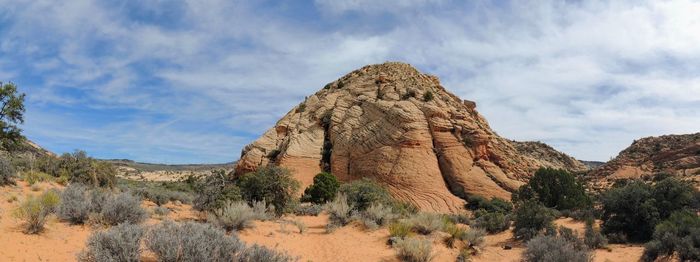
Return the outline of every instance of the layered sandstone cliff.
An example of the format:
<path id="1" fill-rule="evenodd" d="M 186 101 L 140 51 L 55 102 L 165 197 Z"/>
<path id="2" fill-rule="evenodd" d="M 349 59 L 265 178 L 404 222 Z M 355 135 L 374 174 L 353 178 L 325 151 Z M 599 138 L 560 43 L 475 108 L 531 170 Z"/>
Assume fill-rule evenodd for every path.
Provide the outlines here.
<path id="1" fill-rule="evenodd" d="M 476 111 L 474 102 L 461 99 L 445 90 L 436 77 L 419 72 L 408 64 L 390 62 L 362 67 L 329 84 L 293 109 L 258 139 L 244 148 L 236 167 L 236 174 L 243 174 L 263 165 L 276 164 L 291 169 L 304 188 L 310 184 L 314 175 L 323 170 L 328 170 L 345 182 L 366 177 L 382 183 L 396 198 L 411 202 L 425 210 L 445 212 L 457 211 L 462 208 L 465 197 L 471 194 L 510 199 L 510 193 L 524 183 L 536 168 L 546 166 L 577 171 L 586 167 L 575 159 L 557 155 L 560 159 L 540 159 L 541 155 L 552 156 L 551 152 L 540 154 L 522 154 L 528 145 L 515 143 L 499 136 L 490 128 L 486 120 Z"/>
<path id="2" fill-rule="evenodd" d="M 647 137 L 634 141 L 631 146 L 620 152 L 617 157 L 592 171 L 591 176 L 598 181 L 631 178 L 649 178 L 656 174 L 663 173 L 691 180 L 696 180 L 700 175 L 700 132 L 695 134 L 679 135 L 667 135 L 656 137 Z"/>

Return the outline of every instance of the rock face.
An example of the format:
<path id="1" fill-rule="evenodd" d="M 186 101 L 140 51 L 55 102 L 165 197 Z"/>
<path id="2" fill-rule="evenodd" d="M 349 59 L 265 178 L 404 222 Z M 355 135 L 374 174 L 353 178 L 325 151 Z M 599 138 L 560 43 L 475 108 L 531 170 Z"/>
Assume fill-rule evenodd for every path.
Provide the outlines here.
<path id="1" fill-rule="evenodd" d="M 664 173 L 691 180 L 700 178 L 700 132 L 695 134 L 679 135 L 667 135 L 656 137 L 647 137 L 634 141 L 631 146 L 620 152 L 616 158 L 597 168 L 591 172 L 592 177 L 600 182 L 607 180 L 611 180 L 629 178 L 647 178 L 659 173 Z"/>
<path id="2" fill-rule="evenodd" d="M 257 140 L 244 148 L 236 167 L 236 174 L 240 175 L 264 165 L 275 164 L 291 169 L 304 188 L 312 182 L 313 176 L 323 170 L 331 172 L 344 182 L 367 177 L 382 183 L 395 198 L 413 203 L 423 210 L 445 212 L 454 212 L 462 209 L 465 196 L 472 195 L 510 199 L 510 193 L 524 183 L 537 168 L 544 166 L 574 170 L 586 169 L 583 164 L 548 147 L 542 154 L 523 154 L 530 144 L 513 142 L 498 136 L 476 110 L 475 102 L 463 100 L 445 90 L 436 77 L 419 72 L 408 64 L 390 62 L 362 67 L 329 84 L 293 109 Z M 556 156 L 550 160 L 538 158 Z"/>

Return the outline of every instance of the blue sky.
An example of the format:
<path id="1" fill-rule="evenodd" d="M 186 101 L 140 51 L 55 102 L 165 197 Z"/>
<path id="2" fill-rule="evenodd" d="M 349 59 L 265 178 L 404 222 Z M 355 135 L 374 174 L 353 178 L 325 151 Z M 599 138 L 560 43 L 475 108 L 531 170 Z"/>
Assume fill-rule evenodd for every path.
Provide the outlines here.
<path id="1" fill-rule="evenodd" d="M 476 101 L 479 110 L 501 136 L 518 140 L 540 140 L 583 160 L 607 160 L 641 136 L 700 132 L 700 19 L 700 3 L 696 1 L 473 1 L 417 0 L 374 1 L 367 0 L 265 1 L 103 1 L 93 0 L 48 1 L 0 0 L 0 81 L 14 81 L 28 97 L 24 135 L 58 154 L 82 148 L 98 158 L 127 158 L 141 161 L 171 163 L 216 163 L 236 160 L 243 148 L 305 97 L 346 73 L 367 64 L 401 60 L 440 77 L 444 86 L 460 97 Z"/>

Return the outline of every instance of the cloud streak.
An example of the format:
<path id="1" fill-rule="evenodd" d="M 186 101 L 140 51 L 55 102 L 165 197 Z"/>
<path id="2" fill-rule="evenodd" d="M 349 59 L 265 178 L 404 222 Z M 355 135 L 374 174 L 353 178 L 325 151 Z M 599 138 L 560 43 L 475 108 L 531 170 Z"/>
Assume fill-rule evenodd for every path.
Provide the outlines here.
<path id="1" fill-rule="evenodd" d="M 493 128 L 503 136 L 519 140 L 540 140 L 583 160 L 607 160 L 638 137 L 674 133 L 687 133 L 700 131 L 700 55 L 700 17 L 700 3 L 691 1 L 535 2 L 404 0 L 373 3 L 361 0 L 282 3 L 233 1 L 121 2 L 81 0 L 56 3 L 52 1 L 0 1 L 0 78 L 16 82 L 29 96 L 26 135 L 52 150 L 61 152 L 83 147 L 98 157 L 126 157 L 138 160 L 174 163 L 225 162 L 237 159 L 241 148 L 254 139 L 304 97 L 351 70 L 367 64 L 394 60 L 405 61 L 441 78 L 447 88 L 465 99 L 475 100 Z"/>

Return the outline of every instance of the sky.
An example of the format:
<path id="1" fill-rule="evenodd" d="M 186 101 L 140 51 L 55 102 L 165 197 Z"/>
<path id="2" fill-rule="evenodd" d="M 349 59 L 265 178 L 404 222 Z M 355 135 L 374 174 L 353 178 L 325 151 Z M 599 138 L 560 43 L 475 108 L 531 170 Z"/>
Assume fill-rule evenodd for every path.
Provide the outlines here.
<path id="1" fill-rule="evenodd" d="M 512 139 L 542 141 L 579 159 L 607 161 L 639 137 L 700 132 L 700 1 L 544 1 L 354 0 L 208 1 L 0 0 L 0 81 L 15 83 L 27 96 L 24 135 L 53 152 L 61 153 L 81 149 L 98 158 L 125 158 L 147 162 L 172 163 L 218 163 L 238 160 L 240 151 L 308 95 L 345 74 L 364 65 L 393 61 L 403 61 L 440 78 L 444 87 L 464 99 L 477 101 L 477 108 L 499 135 Z"/>

